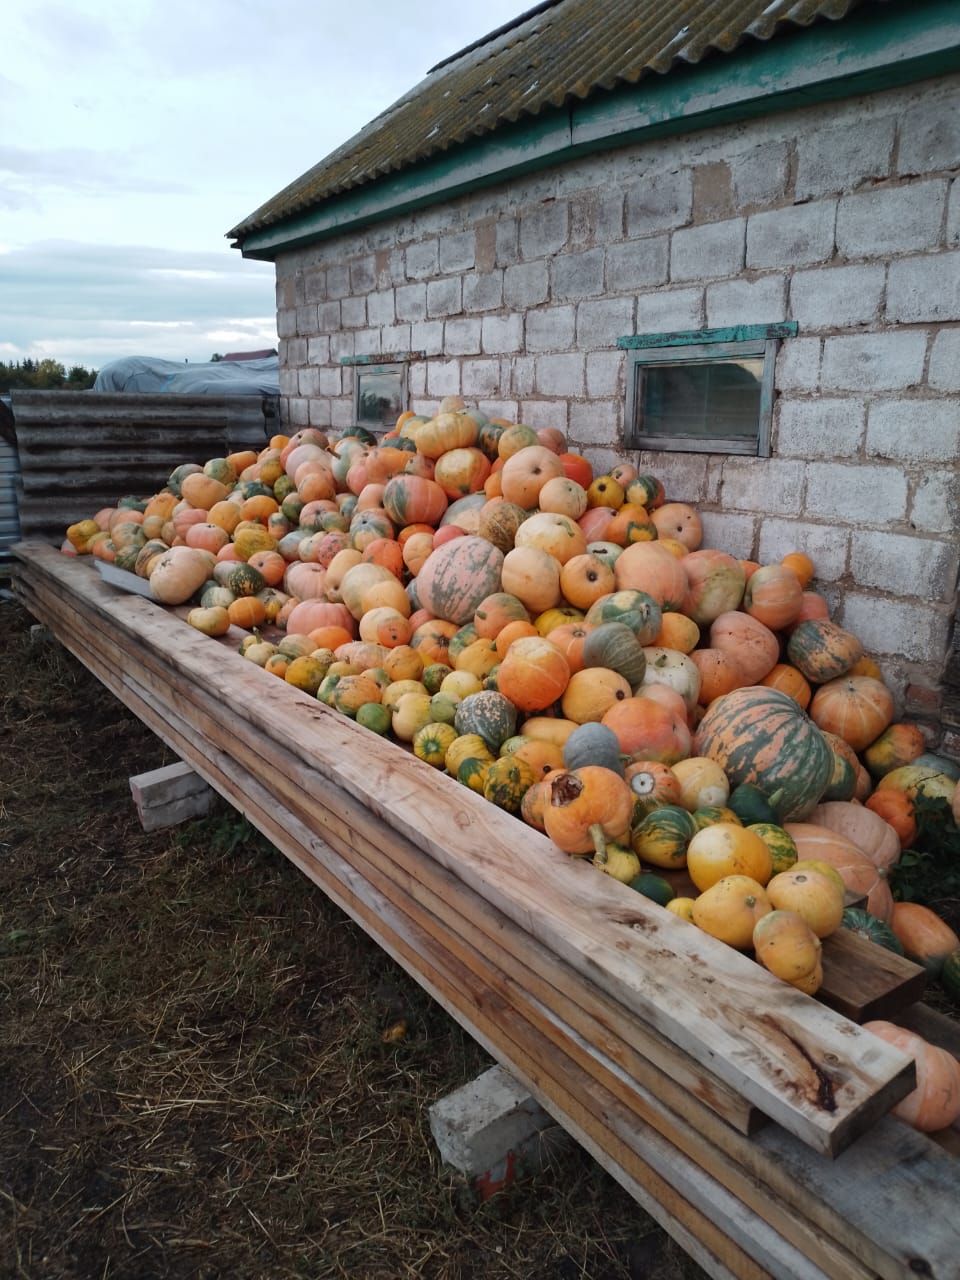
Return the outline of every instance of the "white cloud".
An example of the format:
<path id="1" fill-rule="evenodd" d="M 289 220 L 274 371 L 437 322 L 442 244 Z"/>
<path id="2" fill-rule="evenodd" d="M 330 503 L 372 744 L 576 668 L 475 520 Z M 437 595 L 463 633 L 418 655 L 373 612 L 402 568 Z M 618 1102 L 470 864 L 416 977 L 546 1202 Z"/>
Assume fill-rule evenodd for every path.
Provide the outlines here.
<path id="1" fill-rule="evenodd" d="M 489 0 L 482 10 L 441 0 L 412 0 L 400 10 L 386 0 L 356 0 L 348 7 L 306 0 L 105 0 L 65 0 L 4 12 L 4 56 L 0 84 L 4 139 L 0 154 L 0 240 L 10 248 L 0 260 L 0 339 L 19 354 L 55 354 L 66 363 L 101 361 L 129 351 L 203 360 L 226 344 L 274 346 L 273 323 L 241 318 L 274 315 L 273 267 L 243 261 L 226 246 L 225 232 L 360 129 L 415 84 L 432 64 L 522 11 L 524 0 Z"/>

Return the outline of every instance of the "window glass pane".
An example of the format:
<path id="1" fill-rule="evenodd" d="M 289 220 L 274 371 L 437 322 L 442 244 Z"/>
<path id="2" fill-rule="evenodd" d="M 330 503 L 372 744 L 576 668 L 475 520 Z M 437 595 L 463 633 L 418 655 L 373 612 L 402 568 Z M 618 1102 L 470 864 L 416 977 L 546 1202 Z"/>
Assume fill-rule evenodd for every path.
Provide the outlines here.
<path id="1" fill-rule="evenodd" d="M 759 421 L 763 357 L 719 361 L 692 361 L 650 364 L 643 367 L 638 383 L 637 426 L 640 434 L 698 438 L 756 438 Z"/>
<path id="2" fill-rule="evenodd" d="M 377 426 L 384 425 L 393 426 L 403 409 L 403 370 L 400 365 L 394 368 L 376 367 L 357 370 L 356 414 L 358 423 Z"/>

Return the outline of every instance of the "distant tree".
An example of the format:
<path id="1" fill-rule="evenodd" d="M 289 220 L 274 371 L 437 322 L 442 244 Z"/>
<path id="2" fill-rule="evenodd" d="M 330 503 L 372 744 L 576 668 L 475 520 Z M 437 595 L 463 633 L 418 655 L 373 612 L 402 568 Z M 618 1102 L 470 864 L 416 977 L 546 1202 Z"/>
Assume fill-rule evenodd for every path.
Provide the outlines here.
<path id="1" fill-rule="evenodd" d="M 215 353 L 210 357 L 210 362 L 218 362 L 222 361 L 223 357 L 221 353 Z"/>
<path id="2" fill-rule="evenodd" d="M 61 362 L 48 358 L 38 362 L 28 357 L 15 363 L 0 362 L 0 393 L 15 390 L 50 390 L 61 389 L 82 390 L 91 388 L 97 375 L 97 370 L 89 370 L 83 365 L 73 365 L 68 373 Z"/>

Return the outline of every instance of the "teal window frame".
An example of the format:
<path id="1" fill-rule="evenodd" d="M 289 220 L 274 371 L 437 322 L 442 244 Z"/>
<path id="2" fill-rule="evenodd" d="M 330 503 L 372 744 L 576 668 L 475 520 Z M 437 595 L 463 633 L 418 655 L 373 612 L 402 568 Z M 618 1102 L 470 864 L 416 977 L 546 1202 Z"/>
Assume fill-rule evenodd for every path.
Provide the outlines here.
<path id="1" fill-rule="evenodd" d="M 632 450 L 730 454 L 770 457 L 777 356 L 782 338 L 795 336 L 798 327 L 794 321 L 774 325 L 737 326 L 723 329 L 709 329 L 626 336 L 618 340 L 618 347 L 627 351 L 627 393 L 625 424 L 625 446 Z M 716 435 L 701 437 L 661 432 L 645 434 L 641 415 L 646 370 L 660 365 L 690 363 L 724 363 L 749 358 L 763 360 L 756 433 L 753 437 Z"/>

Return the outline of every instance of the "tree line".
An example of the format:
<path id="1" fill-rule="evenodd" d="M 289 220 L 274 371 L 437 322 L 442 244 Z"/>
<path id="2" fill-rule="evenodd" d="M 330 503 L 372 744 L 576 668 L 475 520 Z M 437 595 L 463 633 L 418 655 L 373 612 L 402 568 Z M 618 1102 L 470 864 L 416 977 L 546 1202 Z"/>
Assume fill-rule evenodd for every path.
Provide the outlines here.
<path id="1" fill-rule="evenodd" d="M 78 364 L 67 369 L 61 362 L 48 358 L 37 361 L 29 358 L 13 363 L 0 362 L 0 394 L 15 390 L 48 390 L 59 389 L 84 390 L 92 387 L 98 371 Z"/>

